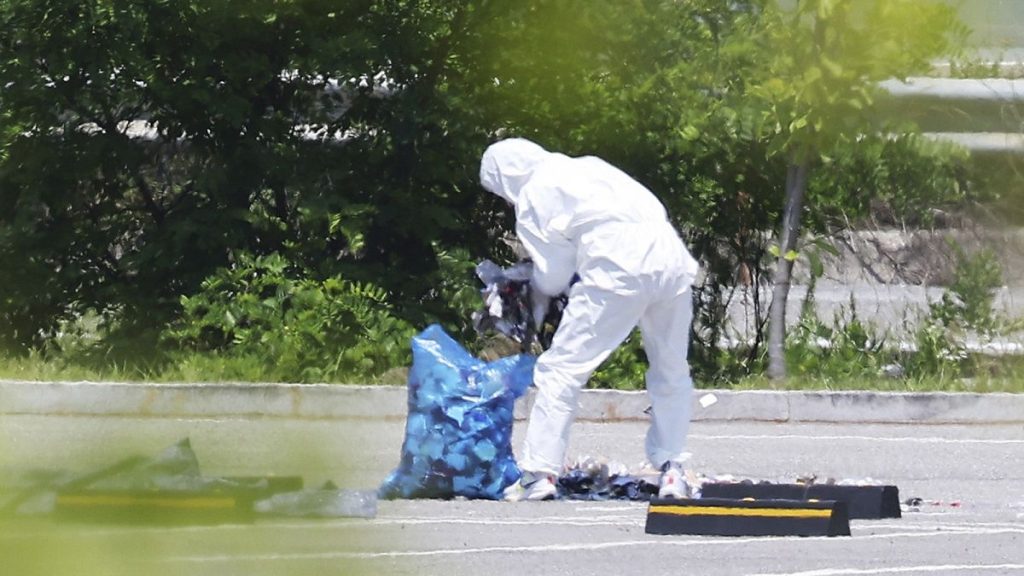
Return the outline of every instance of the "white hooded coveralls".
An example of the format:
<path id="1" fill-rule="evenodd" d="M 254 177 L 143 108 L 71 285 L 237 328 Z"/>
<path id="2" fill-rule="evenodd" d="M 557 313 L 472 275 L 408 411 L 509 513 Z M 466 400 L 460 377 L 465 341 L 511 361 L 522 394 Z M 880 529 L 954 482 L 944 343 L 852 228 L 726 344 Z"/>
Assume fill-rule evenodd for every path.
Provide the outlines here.
<path id="1" fill-rule="evenodd" d="M 481 161 L 480 178 L 482 186 L 515 206 L 517 235 L 535 264 L 531 285 L 545 295 L 555 296 L 568 290 L 568 302 L 549 349 L 539 356 L 533 376 L 537 394 L 528 424 L 520 465 L 523 470 L 558 475 L 562 470 L 581 389 L 593 373 L 639 324 L 649 364 L 645 382 L 652 409 L 646 444 L 647 455 L 654 466 L 687 460 L 685 448 L 691 412 L 692 381 L 686 356 L 692 315 L 692 286 L 699 268 L 668 219 L 664 207 L 650 191 L 617 168 L 596 157 L 572 157 L 549 152 L 527 139 L 505 139 L 488 147 Z M 572 275 L 579 274 L 580 280 L 569 288 Z"/>

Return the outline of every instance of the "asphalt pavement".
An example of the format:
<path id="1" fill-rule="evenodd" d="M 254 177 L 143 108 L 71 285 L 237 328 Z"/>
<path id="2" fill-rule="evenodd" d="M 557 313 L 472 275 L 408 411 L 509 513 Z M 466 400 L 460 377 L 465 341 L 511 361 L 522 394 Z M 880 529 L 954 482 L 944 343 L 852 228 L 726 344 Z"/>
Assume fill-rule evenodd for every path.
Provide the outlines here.
<path id="1" fill-rule="evenodd" d="M 403 500 L 379 502 L 376 517 L 326 520 L 262 520 L 254 523 L 205 526 L 156 527 L 56 524 L 38 518 L 0 526 L 0 556 L 17 549 L 22 574 L 446 574 L 660 574 L 825 576 L 855 574 L 1024 574 L 1024 418 L 984 417 L 989 404 L 970 398 L 887 396 L 855 399 L 831 400 L 833 420 L 698 418 L 690 429 L 691 469 L 702 474 L 787 482 L 805 476 L 897 485 L 902 500 L 917 496 L 923 504 L 897 519 L 851 521 L 852 536 L 835 538 L 652 536 L 644 533 L 646 504 L 622 501 L 519 503 L 459 500 Z M 270 409 L 278 397 L 264 389 L 265 413 L 234 406 L 197 415 L 180 396 L 175 411 L 159 397 L 169 392 L 150 388 L 149 412 L 132 413 L 108 400 L 108 409 L 46 411 L 0 385 L 0 470 L 8 482 L 54 468 L 84 471 L 133 454 L 151 454 L 187 436 L 191 440 L 205 475 L 301 475 L 310 487 L 329 480 L 350 489 L 374 489 L 397 464 L 404 432 L 404 418 L 337 414 L 343 410 L 293 410 L 303 402 L 293 399 L 291 412 Z M 639 467 L 646 423 L 631 407 L 626 413 L 584 419 L 574 426 L 570 457 L 594 456 Z M 849 421 L 877 403 L 928 403 L 929 409 L 900 410 L 902 422 Z M 514 428 L 517 451 L 524 426 L 520 419 Z M 698 406 L 711 392 L 702 390 L 694 399 Z M 942 418 L 942 406 L 957 417 Z M 787 406 L 800 406 L 799 399 L 789 398 Z M 643 401 L 623 396 L 623 404 Z"/>

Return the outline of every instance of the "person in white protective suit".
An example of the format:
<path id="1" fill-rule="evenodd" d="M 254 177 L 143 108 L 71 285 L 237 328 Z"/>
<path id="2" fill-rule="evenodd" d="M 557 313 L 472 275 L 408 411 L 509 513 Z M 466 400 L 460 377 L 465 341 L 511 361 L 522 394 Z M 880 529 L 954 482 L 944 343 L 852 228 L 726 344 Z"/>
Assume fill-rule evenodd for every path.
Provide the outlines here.
<path id="1" fill-rule="evenodd" d="M 532 290 L 551 297 L 567 292 L 568 301 L 550 347 L 539 356 L 533 378 L 538 393 L 529 419 L 521 457 L 522 480 L 505 491 L 510 500 L 543 500 L 555 497 L 581 389 L 592 374 L 639 324 L 649 364 L 645 382 L 651 405 L 651 421 L 646 438 L 647 457 L 661 472 L 659 497 L 685 497 L 688 490 L 682 468 L 689 455 L 685 450 L 691 412 L 692 382 L 686 355 L 692 318 L 692 291 L 698 266 L 667 217 L 666 210 L 653 193 L 625 173 L 596 156 L 575 157 L 549 152 L 534 142 L 517 137 L 493 143 L 483 154 L 480 171 L 481 186 L 514 205 L 517 235 L 533 262 Z M 576 274 L 580 280 L 569 286 Z"/>

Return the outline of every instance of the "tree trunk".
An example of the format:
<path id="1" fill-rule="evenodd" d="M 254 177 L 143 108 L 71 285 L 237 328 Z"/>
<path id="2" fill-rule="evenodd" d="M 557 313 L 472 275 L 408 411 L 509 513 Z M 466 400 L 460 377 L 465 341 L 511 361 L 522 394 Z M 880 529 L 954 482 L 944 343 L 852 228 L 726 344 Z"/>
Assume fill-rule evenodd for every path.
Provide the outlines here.
<path id="1" fill-rule="evenodd" d="M 785 205 L 781 232 L 779 238 L 779 252 L 772 280 L 773 286 L 769 315 L 768 350 L 769 361 L 768 374 L 770 379 L 777 380 L 786 378 L 785 350 L 786 310 L 794 260 L 786 255 L 794 250 L 801 223 L 801 216 L 807 184 L 808 162 L 790 163 L 787 172 Z"/>

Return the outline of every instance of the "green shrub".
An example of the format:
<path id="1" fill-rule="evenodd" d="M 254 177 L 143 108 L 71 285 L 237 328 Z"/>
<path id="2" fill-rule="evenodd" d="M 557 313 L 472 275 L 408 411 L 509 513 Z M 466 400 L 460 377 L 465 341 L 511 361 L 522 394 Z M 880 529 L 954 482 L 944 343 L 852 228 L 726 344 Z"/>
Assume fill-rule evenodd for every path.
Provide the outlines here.
<path id="1" fill-rule="evenodd" d="M 876 329 L 859 318 L 852 296 L 848 308 L 836 312 L 832 324 L 827 324 L 818 318 L 812 307 L 813 297 L 810 290 L 798 323 L 790 332 L 787 342 L 787 364 L 794 375 L 817 378 L 826 383 L 840 382 L 854 378 L 871 377 L 877 376 L 891 355 L 886 353 L 884 336 L 879 336 Z"/>
<path id="2" fill-rule="evenodd" d="M 433 284 L 432 299 L 434 306 L 440 309 L 441 314 L 429 314 L 422 316 L 420 323 L 424 329 L 428 323 L 438 322 L 451 332 L 452 336 L 470 350 L 479 350 L 482 340 L 473 328 L 472 313 L 482 308 L 484 303 L 480 292 L 484 286 L 477 278 L 475 270 L 478 261 L 472 258 L 466 249 L 445 250 L 438 248 L 438 269 Z"/>
<path id="3" fill-rule="evenodd" d="M 188 351 L 219 354 L 228 357 L 247 357 L 261 366 L 264 374 L 270 379 L 306 382 L 332 380 L 348 377 L 373 378 L 393 367 L 408 364 L 408 343 L 414 328 L 392 315 L 386 293 L 377 286 L 332 278 L 321 281 L 306 277 L 278 254 L 260 257 L 241 254 L 233 266 L 221 269 L 203 282 L 199 293 L 181 298 L 182 316 L 165 331 L 165 339 Z"/>
<path id="4" fill-rule="evenodd" d="M 635 329 L 626 339 L 593 374 L 587 386 L 594 388 L 628 390 L 643 390 L 645 386 L 645 374 L 648 367 L 647 358 L 642 346 L 642 337 L 639 330 Z"/>
<path id="5" fill-rule="evenodd" d="M 912 377 L 932 376 L 947 377 L 958 377 L 965 373 L 973 373 L 978 363 L 977 357 L 968 354 L 965 344 L 966 335 L 973 333 L 981 337 L 991 337 L 999 331 L 1002 323 L 996 316 L 992 306 L 996 290 L 1002 282 L 1002 272 L 992 250 L 984 249 L 969 255 L 956 242 L 950 241 L 949 245 L 957 261 L 953 279 L 947 290 L 938 301 L 930 302 L 928 312 L 915 334 L 916 352 L 909 357 L 907 363 L 907 374 Z"/>
<path id="6" fill-rule="evenodd" d="M 957 262 L 953 280 L 940 302 L 931 306 L 935 316 L 945 325 L 959 324 L 966 328 L 985 334 L 992 334 L 997 328 L 998 322 L 993 312 L 994 292 L 1002 283 L 1002 272 L 994 252 L 987 248 L 969 255 L 954 241 L 948 243 L 953 252 Z"/>

